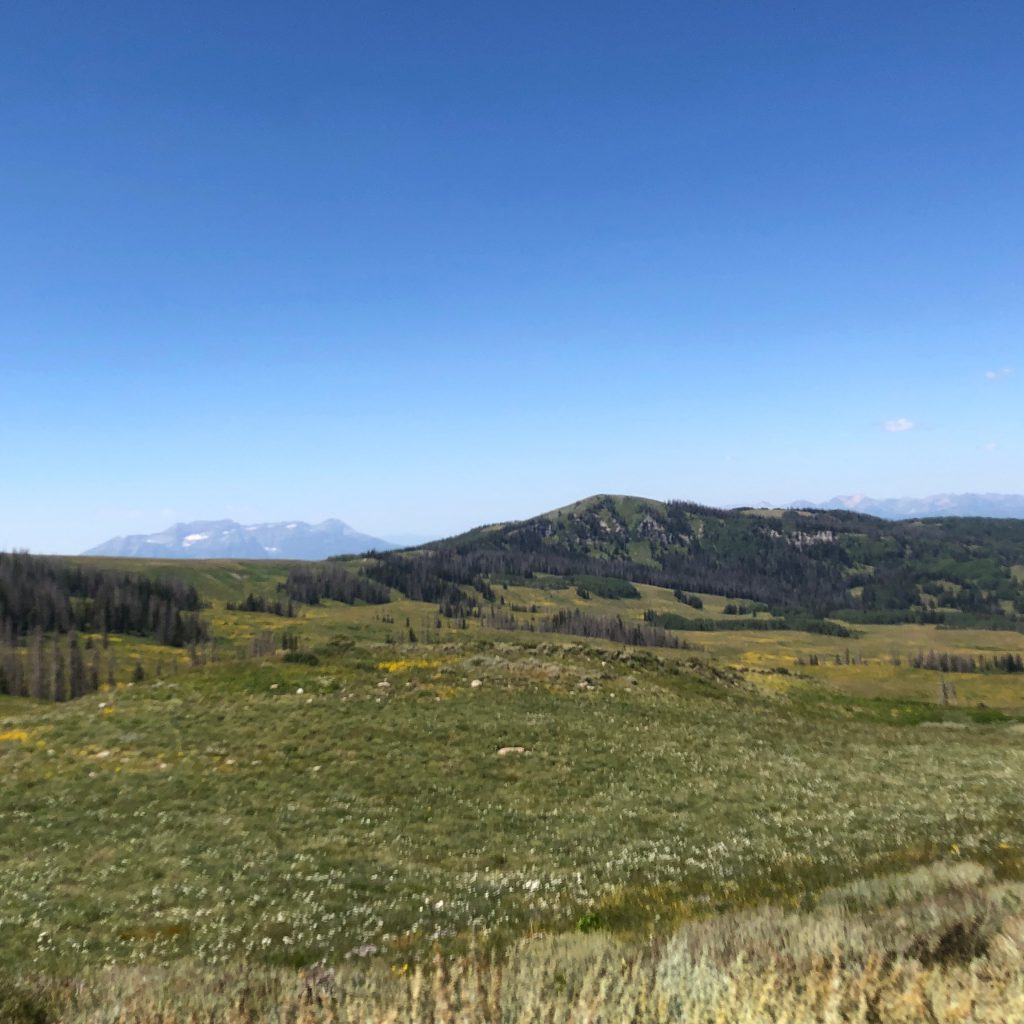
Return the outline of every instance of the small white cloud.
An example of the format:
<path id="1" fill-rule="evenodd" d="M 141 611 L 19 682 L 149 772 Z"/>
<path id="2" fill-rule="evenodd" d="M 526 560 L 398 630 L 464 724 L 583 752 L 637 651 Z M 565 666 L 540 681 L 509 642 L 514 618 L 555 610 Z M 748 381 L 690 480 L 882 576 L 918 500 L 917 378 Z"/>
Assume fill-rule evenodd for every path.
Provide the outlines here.
<path id="1" fill-rule="evenodd" d="M 903 432 L 911 430 L 914 426 L 914 421 L 903 417 L 886 421 L 883 425 L 884 430 L 888 432 Z"/>
<path id="2" fill-rule="evenodd" d="M 989 370 L 984 373 L 985 380 L 994 381 L 1004 379 L 1010 377 L 1015 371 L 1011 368 L 1006 367 L 998 370 Z"/>
<path id="3" fill-rule="evenodd" d="M 987 451 L 993 451 L 998 450 L 999 446 L 998 442 L 990 441 L 985 443 L 981 446 L 982 450 Z"/>

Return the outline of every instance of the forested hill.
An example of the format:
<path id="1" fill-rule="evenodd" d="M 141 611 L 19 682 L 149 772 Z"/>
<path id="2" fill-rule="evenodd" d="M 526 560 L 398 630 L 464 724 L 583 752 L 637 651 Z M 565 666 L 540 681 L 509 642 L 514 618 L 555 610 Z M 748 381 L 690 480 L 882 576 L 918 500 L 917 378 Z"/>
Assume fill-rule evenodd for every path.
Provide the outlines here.
<path id="1" fill-rule="evenodd" d="M 366 573 L 379 581 L 426 600 L 455 599 L 454 587 L 470 585 L 485 596 L 490 584 L 538 574 L 601 576 L 754 600 L 778 610 L 798 610 L 816 615 L 837 614 L 864 621 L 907 621 L 984 620 L 986 624 L 1014 627 L 1024 610 L 1024 521 L 955 517 L 894 522 L 847 511 L 715 509 L 684 502 L 662 502 L 634 497 L 599 495 L 524 521 L 482 527 L 412 552 L 382 554 Z"/>

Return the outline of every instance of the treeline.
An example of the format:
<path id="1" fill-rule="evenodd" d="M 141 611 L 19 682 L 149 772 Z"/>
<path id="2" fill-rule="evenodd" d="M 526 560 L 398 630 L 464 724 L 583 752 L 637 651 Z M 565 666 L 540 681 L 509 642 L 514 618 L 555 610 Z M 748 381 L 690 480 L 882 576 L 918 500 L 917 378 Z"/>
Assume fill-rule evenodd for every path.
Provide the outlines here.
<path id="1" fill-rule="evenodd" d="M 848 638 L 858 635 L 842 623 L 826 619 L 818 619 L 796 615 L 790 615 L 784 618 L 743 618 L 718 619 L 685 617 L 674 613 L 659 613 L 648 609 L 644 614 L 645 622 L 670 630 L 706 632 L 723 631 L 772 631 L 795 630 L 817 634 Z"/>
<path id="2" fill-rule="evenodd" d="M 472 607 L 479 605 L 479 599 L 464 592 L 462 587 L 467 586 L 476 590 L 482 598 L 493 602 L 495 593 L 484 576 L 503 574 L 502 563 L 486 564 L 491 560 L 473 555 L 465 556 L 444 551 L 427 551 L 416 555 L 378 553 L 376 562 L 364 569 L 367 576 L 385 587 L 400 590 L 408 599 L 449 606 Z"/>
<path id="3" fill-rule="evenodd" d="M 706 632 L 719 631 L 766 631 L 785 630 L 791 628 L 783 618 L 731 619 L 719 620 L 708 618 L 687 617 L 674 613 L 659 613 L 648 609 L 644 614 L 644 621 L 669 630 Z"/>
<path id="4" fill-rule="evenodd" d="M 571 581 L 576 585 L 577 593 L 584 590 L 588 597 L 596 596 L 608 599 L 637 599 L 641 596 L 639 591 L 627 580 L 613 577 L 591 576 L 576 576 Z"/>
<path id="5" fill-rule="evenodd" d="M 939 628 L 945 630 L 972 629 L 983 629 L 999 631 L 1024 632 L 1024 617 L 1006 614 L 985 616 L 966 613 L 947 616 Z"/>
<path id="6" fill-rule="evenodd" d="M 311 605 L 319 604 L 323 600 L 333 600 L 348 604 L 386 604 L 392 600 L 389 589 L 359 573 L 349 572 L 339 560 L 330 559 L 323 563 L 297 566 L 290 569 L 286 581 L 277 585 L 277 590 L 283 597 L 268 596 L 251 592 L 240 602 L 226 602 L 226 610 L 270 614 L 285 618 L 294 618 L 296 602 Z"/>
<path id="7" fill-rule="evenodd" d="M 275 615 L 281 617 L 291 618 L 295 616 L 294 603 L 290 598 L 286 603 L 277 598 L 268 598 L 263 595 L 256 595 L 250 592 L 245 599 L 240 602 L 226 602 L 227 611 L 255 612 Z"/>
<path id="8" fill-rule="evenodd" d="M 666 525 L 669 530 L 660 547 L 652 543 L 652 552 L 665 570 L 674 575 L 687 590 L 745 599 L 779 609 L 801 610 L 818 617 L 852 604 L 845 575 L 852 563 L 841 545 L 815 523 L 813 539 L 805 536 L 809 525 L 794 519 L 764 519 L 683 502 L 666 503 Z M 700 531 L 694 530 L 694 516 L 700 521 Z M 676 538 L 687 540 L 684 545 L 672 544 Z"/>
<path id="9" fill-rule="evenodd" d="M 1024 616 L 1024 588 L 1013 576 L 1013 566 L 1019 564 L 1024 543 L 1024 525 L 1021 521 L 965 517 L 936 518 L 904 523 L 892 523 L 860 517 L 839 538 L 857 566 L 871 566 L 862 572 L 852 571 L 848 578 L 850 586 L 863 588 L 858 601 L 866 616 L 862 621 L 919 621 L 951 624 L 970 615 L 978 628 L 1000 629 Z M 909 609 L 915 618 L 901 620 L 883 615 Z M 955 610 L 963 614 L 944 616 L 942 610 Z"/>
<path id="10" fill-rule="evenodd" d="M 751 562 L 730 566 L 708 552 L 689 556 L 665 554 L 665 567 L 634 562 L 627 559 L 595 558 L 583 552 L 561 553 L 552 549 L 527 546 L 496 550 L 488 547 L 476 548 L 467 542 L 464 548 L 436 547 L 411 554 L 399 552 L 378 553 L 375 562 L 364 570 L 367 576 L 418 601 L 453 605 L 495 600 L 490 580 L 529 585 L 535 574 L 548 574 L 573 580 L 588 579 L 582 588 L 595 594 L 595 580 L 655 585 L 684 593 L 696 591 L 737 597 L 769 605 L 804 610 L 816 615 L 851 603 L 842 575 L 823 564 L 797 557 L 787 559 L 785 545 L 773 547 L 774 555 L 751 553 Z M 628 596 L 617 584 L 600 584 L 612 597 Z M 472 588 L 480 596 L 468 595 L 463 588 Z"/>
<path id="11" fill-rule="evenodd" d="M 723 611 L 724 615 L 731 615 L 744 616 L 753 614 L 755 616 L 760 612 L 769 612 L 770 610 L 765 604 L 756 604 L 748 605 L 730 602 L 725 604 Z"/>
<path id="12" fill-rule="evenodd" d="M 1008 654 L 989 656 L 981 656 L 947 653 L 930 650 L 926 653 L 920 652 L 910 658 L 911 668 L 927 669 L 949 673 L 977 673 L 981 672 L 1020 673 L 1024 672 L 1024 658 L 1019 654 Z"/>
<path id="13" fill-rule="evenodd" d="M 102 650 L 90 637 L 82 640 L 76 631 L 44 637 L 41 628 L 36 627 L 22 646 L 6 643 L 0 646 L 0 693 L 12 696 L 26 696 L 58 702 L 71 700 L 96 691 L 105 682 L 113 686 L 115 666 L 113 655 Z"/>
<path id="14" fill-rule="evenodd" d="M 933 625 L 945 630 L 970 629 L 981 629 L 993 631 L 1024 632 L 1024 618 L 1018 615 L 1008 614 L 1001 608 L 997 611 L 983 614 L 966 612 L 949 613 L 932 608 L 916 607 L 905 609 L 882 609 L 878 610 L 846 609 L 842 612 L 843 618 L 851 623 L 884 625 L 913 624 Z"/>
<path id="15" fill-rule="evenodd" d="M 0 553 L 0 638 L 24 637 L 36 629 L 49 633 L 91 632 L 106 635 L 110 633 L 148 636 L 165 645 L 178 647 L 206 640 L 209 633 L 198 613 L 203 605 L 195 588 L 173 578 L 156 578 L 74 565 L 64 560 L 17 553 Z"/>
<path id="16" fill-rule="evenodd" d="M 688 644 L 659 627 L 646 624 L 624 622 L 621 616 L 595 616 L 577 610 L 562 610 L 553 615 L 527 620 L 519 620 L 514 615 L 499 608 L 492 607 L 488 612 L 480 616 L 481 625 L 498 629 L 567 634 L 582 637 L 603 639 L 631 646 L 683 649 L 688 648 Z"/>
<path id="17" fill-rule="evenodd" d="M 552 616 L 540 619 L 537 629 L 542 632 L 563 633 L 576 636 L 600 638 L 627 645 L 678 648 L 688 646 L 660 627 L 635 623 L 625 623 L 621 616 L 592 616 L 576 610 L 561 610 Z"/>
<path id="18" fill-rule="evenodd" d="M 900 610 L 917 606 L 932 617 L 928 621 L 942 621 L 942 610 L 947 609 L 984 617 L 1001 617 L 1007 614 L 1001 601 L 1021 602 L 1016 582 L 1008 576 L 1004 579 L 985 577 L 985 582 L 991 584 L 990 588 L 969 579 L 957 584 L 950 580 L 938 581 L 933 578 L 934 572 L 943 571 L 964 580 L 963 572 L 953 564 L 926 559 L 895 566 L 880 564 L 870 573 L 849 576 L 850 586 L 862 586 L 859 606 L 866 613 Z"/>
<path id="19" fill-rule="evenodd" d="M 852 623 L 884 625 L 911 624 L 942 625 L 948 621 L 946 613 L 930 609 L 916 607 L 900 609 L 895 608 L 866 610 L 858 608 L 843 610 L 843 619 Z"/>
<path id="20" fill-rule="evenodd" d="M 289 570 L 284 590 L 290 600 L 312 605 L 319 604 L 321 600 L 333 600 L 349 604 L 360 602 L 367 604 L 387 604 L 392 599 L 387 585 L 350 572 L 338 562 L 330 560 L 320 564 L 296 566 Z"/>

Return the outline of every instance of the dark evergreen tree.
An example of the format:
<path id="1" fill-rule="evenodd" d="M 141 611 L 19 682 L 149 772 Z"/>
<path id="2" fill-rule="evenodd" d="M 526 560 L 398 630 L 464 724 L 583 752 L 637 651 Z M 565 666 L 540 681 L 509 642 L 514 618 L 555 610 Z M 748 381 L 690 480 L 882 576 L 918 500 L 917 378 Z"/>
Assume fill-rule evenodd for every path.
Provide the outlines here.
<path id="1" fill-rule="evenodd" d="M 0 553 L 0 638 L 10 631 L 22 637 L 38 627 L 47 633 L 100 632 L 106 645 L 109 632 L 153 637 L 178 646 L 192 636 L 199 640 L 206 640 L 206 628 L 198 614 L 201 602 L 194 588 L 172 578 L 155 578 L 83 567 L 58 558 L 44 558 L 22 554 Z"/>
<path id="2" fill-rule="evenodd" d="M 47 677 L 44 653 L 43 634 L 41 627 L 37 626 L 33 629 L 29 642 L 27 655 L 28 661 L 28 695 L 38 700 L 46 699 L 47 694 Z"/>
<path id="3" fill-rule="evenodd" d="M 68 651 L 69 681 L 70 699 L 76 699 L 84 695 L 86 691 L 86 674 L 84 660 L 77 632 L 73 631 L 67 637 Z"/>
<path id="4" fill-rule="evenodd" d="M 60 637 L 55 634 L 52 639 L 51 646 L 51 675 L 50 698 L 56 702 L 63 702 L 68 699 L 67 672 L 64 650 Z"/>
<path id="5" fill-rule="evenodd" d="M 90 666 L 88 672 L 88 690 L 91 692 L 96 692 L 100 686 L 101 667 L 100 656 L 100 650 L 94 646 L 91 652 Z"/>

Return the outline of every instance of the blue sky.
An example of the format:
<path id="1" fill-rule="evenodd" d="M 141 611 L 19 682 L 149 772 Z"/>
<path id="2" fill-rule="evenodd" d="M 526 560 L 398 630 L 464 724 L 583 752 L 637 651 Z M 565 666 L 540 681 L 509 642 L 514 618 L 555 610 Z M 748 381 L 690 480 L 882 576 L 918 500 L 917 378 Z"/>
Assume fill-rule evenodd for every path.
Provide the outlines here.
<path id="1" fill-rule="evenodd" d="M 1024 6 L 1018 2 L 576 3 L 52 3 L 40 0 L 7 10 L 0 39 L 0 453 L 0 547 L 75 552 L 119 533 L 154 531 L 176 520 L 225 516 L 247 521 L 337 516 L 370 533 L 450 533 L 482 522 L 530 515 L 601 490 L 724 504 L 778 502 L 856 492 L 885 497 L 951 491 L 1024 491 L 1024 418 L 1021 414 L 1024 241 Z"/>

